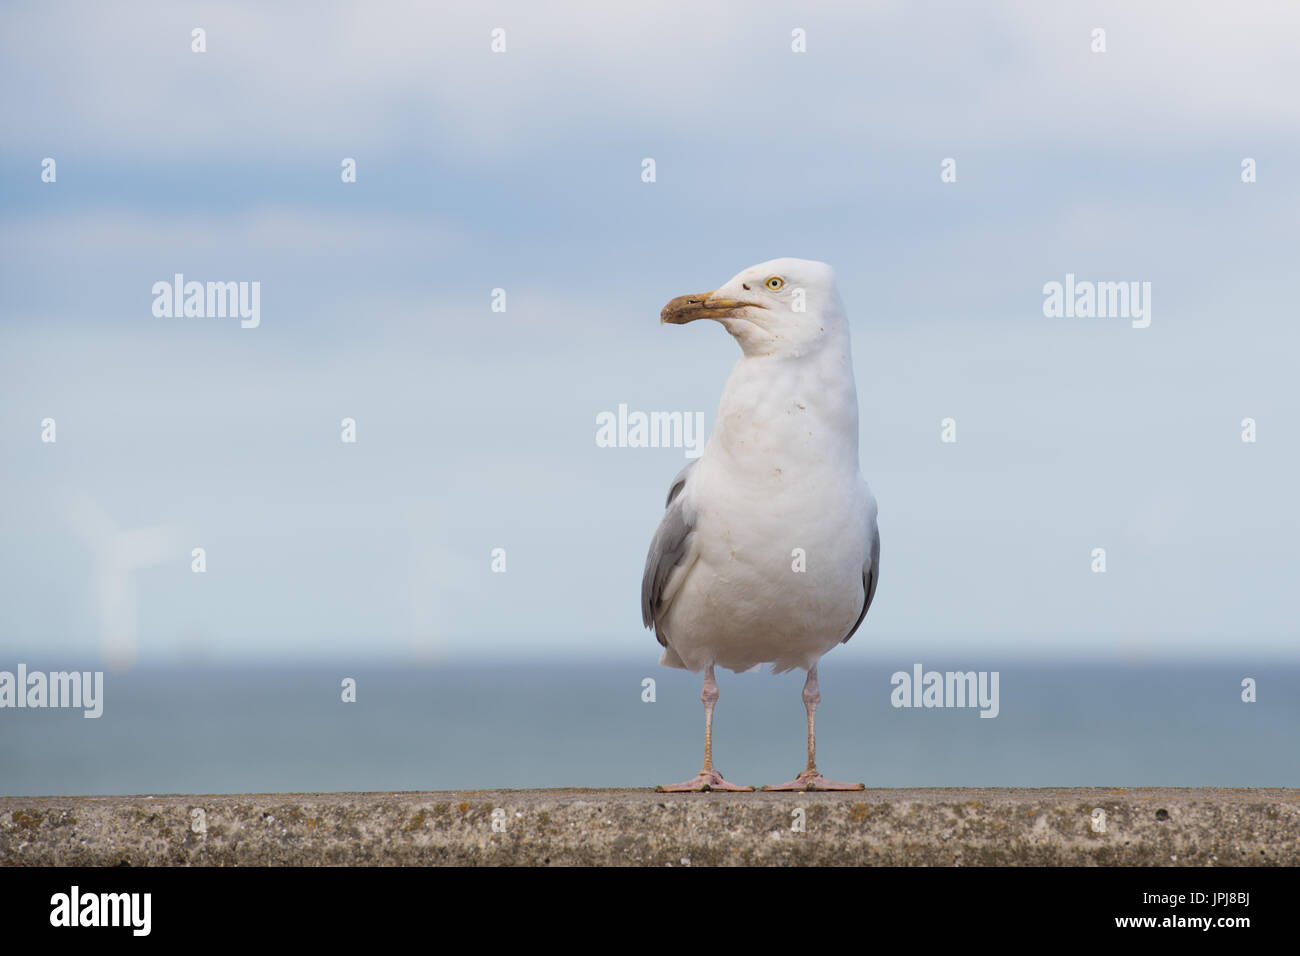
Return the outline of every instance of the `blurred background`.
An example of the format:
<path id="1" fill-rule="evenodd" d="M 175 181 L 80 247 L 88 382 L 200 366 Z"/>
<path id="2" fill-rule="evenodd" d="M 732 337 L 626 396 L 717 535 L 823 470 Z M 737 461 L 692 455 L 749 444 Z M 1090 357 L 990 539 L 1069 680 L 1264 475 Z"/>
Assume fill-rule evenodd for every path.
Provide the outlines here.
<path id="1" fill-rule="evenodd" d="M 659 327 L 660 306 L 774 256 L 833 263 L 853 327 L 864 471 L 880 503 L 882 584 L 864 628 L 825 661 L 819 742 L 828 775 L 880 785 L 1300 785 L 1296 474 L 1300 453 L 1295 267 L 1300 249 L 1300 9 L 1289 3 L 1092 3 L 658 4 L 16 3 L 0 11 L 0 668 L 106 670 L 104 714 L 0 709 L 0 794 L 646 784 L 688 777 L 700 755 L 698 678 L 657 667 L 658 646 L 639 620 L 639 584 L 645 553 L 683 449 L 597 447 L 596 415 L 617 410 L 704 412 L 707 427 L 737 348 L 719 327 Z M 786 780 L 803 765 L 799 676 L 723 675 L 718 764 L 745 782 Z M 889 674 L 917 662 L 932 670 L 1001 670 L 1001 715 L 889 707 Z M 1152 283 L 1150 328 L 1121 319 L 1044 318 L 1042 288 L 1066 277 Z M 260 327 L 225 318 L 155 318 L 152 285 L 181 273 L 189 280 L 261 282 Z M 356 704 L 339 700 L 344 676 L 358 680 Z M 952 417 L 958 442 L 940 442 L 940 420 Z M 1258 680 L 1258 702 L 1240 700 L 1245 677 Z M 340 441 L 342 418 L 356 420 L 356 443 Z M 1258 182 L 1242 183 L 1243 159 L 1255 159 Z"/>

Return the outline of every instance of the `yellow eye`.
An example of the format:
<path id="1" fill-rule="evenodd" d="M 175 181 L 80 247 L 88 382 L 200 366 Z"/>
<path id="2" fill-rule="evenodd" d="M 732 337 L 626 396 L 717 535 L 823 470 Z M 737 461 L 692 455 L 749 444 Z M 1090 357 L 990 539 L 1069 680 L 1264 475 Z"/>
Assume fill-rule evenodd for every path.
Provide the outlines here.
<path id="1" fill-rule="evenodd" d="M 765 282 L 765 286 L 772 291 L 778 291 L 783 287 L 785 283 L 784 279 L 778 276 L 770 276 Z"/>

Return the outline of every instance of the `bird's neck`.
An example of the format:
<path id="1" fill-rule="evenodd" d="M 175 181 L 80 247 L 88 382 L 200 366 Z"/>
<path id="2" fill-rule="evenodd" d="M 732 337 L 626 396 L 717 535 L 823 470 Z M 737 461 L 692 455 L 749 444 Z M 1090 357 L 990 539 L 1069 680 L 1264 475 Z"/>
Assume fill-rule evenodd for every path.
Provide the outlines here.
<path id="1" fill-rule="evenodd" d="M 739 463 L 761 460 L 780 449 L 797 458 L 814 458 L 858 472 L 858 405 L 848 342 L 830 344 L 802 356 L 743 356 L 734 367 L 722 394 L 709 443 Z"/>

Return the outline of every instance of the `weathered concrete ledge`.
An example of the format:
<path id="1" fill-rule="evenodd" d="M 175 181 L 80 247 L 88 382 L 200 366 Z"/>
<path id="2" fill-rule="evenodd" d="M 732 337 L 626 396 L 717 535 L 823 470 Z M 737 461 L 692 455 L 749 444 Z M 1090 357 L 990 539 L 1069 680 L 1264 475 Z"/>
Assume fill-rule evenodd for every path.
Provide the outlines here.
<path id="1" fill-rule="evenodd" d="M 934 865 L 1295 865 L 1300 863 L 1300 790 L 1154 789 L 909 789 L 838 793 L 661 794 L 647 790 L 532 790 L 260 795 L 0 798 L 0 865 Z"/>

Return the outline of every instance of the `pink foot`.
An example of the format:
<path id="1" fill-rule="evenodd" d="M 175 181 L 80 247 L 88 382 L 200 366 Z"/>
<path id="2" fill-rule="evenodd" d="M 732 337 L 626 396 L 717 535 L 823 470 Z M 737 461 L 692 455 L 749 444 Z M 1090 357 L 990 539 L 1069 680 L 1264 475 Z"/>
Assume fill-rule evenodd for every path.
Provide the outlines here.
<path id="1" fill-rule="evenodd" d="M 815 769 L 810 769 L 802 772 L 797 778 L 784 784 L 764 786 L 762 789 L 766 791 L 851 791 L 864 790 L 865 786 L 861 783 L 850 783 L 828 780 Z"/>
<path id="2" fill-rule="evenodd" d="M 655 788 L 659 792 L 687 792 L 718 791 L 737 792 L 752 791 L 754 787 L 731 784 L 724 779 L 718 770 L 702 771 L 692 780 L 681 783 L 669 785 L 660 785 Z"/>

